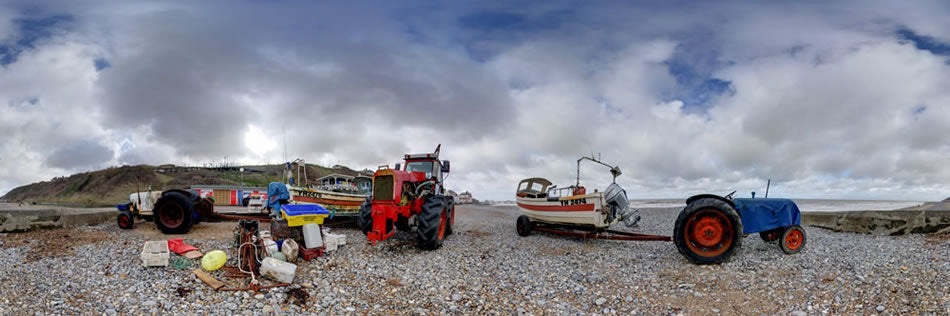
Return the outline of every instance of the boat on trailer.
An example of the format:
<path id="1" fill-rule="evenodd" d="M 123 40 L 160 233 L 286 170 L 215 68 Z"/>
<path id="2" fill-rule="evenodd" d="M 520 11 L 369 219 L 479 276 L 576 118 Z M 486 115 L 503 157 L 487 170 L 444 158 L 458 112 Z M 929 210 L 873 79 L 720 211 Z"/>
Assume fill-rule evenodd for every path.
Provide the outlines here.
<path id="1" fill-rule="evenodd" d="M 547 179 L 536 177 L 524 179 L 519 182 L 516 193 L 516 201 L 519 208 L 524 215 L 518 218 L 518 232 L 524 236 L 537 224 L 546 225 L 570 226 L 581 228 L 601 230 L 622 221 L 628 226 L 634 226 L 640 217 L 636 215 L 636 210 L 630 210 L 625 191 L 616 182 L 616 177 L 621 174 L 619 167 L 604 163 L 592 157 L 583 157 L 577 160 L 578 170 L 577 182 L 573 185 L 559 188 Z M 609 167 L 614 180 L 605 190 L 588 193 L 586 187 L 580 185 L 580 164 L 585 159 Z"/>

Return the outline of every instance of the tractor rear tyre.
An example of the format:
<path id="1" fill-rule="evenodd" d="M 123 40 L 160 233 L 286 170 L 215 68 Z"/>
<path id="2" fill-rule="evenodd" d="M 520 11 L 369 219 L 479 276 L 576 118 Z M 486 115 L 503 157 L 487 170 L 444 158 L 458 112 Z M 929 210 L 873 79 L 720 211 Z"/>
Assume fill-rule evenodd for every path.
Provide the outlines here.
<path id="1" fill-rule="evenodd" d="M 676 219 L 673 237 L 677 250 L 690 261 L 697 264 L 718 264 L 730 258 L 741 246 L 743 228 L 741 220 L 735 209 L 724 201 L 712 198 L 702 198 L 691 203 L 684 208 Z"/>
<path id="2" fill-rule="evenodd" d="M 155 223 L 164 234 L 182 234 L 187 233 L 194 221 L 194 206 L 191 200 L 181 193 L 177 192 L 170 192 L 161 196 L 156 203 L 153 210 Z"/>
<path id="3" fill-rule="evenodd" d="M 783 233 L 783 229 L 779 228 L 778 229 L 774 229 L 766 231 L 760 232 L 759 234 L 761 239 L 766 242 L 771 242 L 779 239 Z"/>
<path id="4" fill-rule="evenodd" d="M 118 216 L 117 218 L 117 222 L 118 226 L 122 229 L 132 229 L 134 225 L 134 219 L 132 215 L 129 211 L 121 211 Z"/>
<path id="5" fill-rule="evenodd" d="M 357 221 L 360 228 L 363 234 L 365 235 L 372 230 L 373 226 L 372 208 L 370 199 L 368 197 L 365 202 L 361 206 L 359 214 Z"/>
<path id="6" fill-rule="evenodd" d="M 431 196 L 424 199 L 421 211 L 418 215 L 417 238 L 417 244 L 419 248 L 426 250 L 434 250 L 441 247 L 445 234 L 448 215 L 444 205 L 444 198 L 437 196 Z"/>
<path id="7" fill-rule="evenodd" d="M 530 220 L 530 218 L 525 215 L 518 216 L 516 227 L 518 235 L 524 237 L 528 236 L 533 228 L 533 224 Z"/>
<path id="8" fill-rule="evenodd" d="M 804 248 L 806 241 L 806 234 L 800 225 L 794 225 L 785 229 L 782 235 L 781 241 L 779 244 L 781 249 L 787 254 L 792 254 L 799 253 Z"/>

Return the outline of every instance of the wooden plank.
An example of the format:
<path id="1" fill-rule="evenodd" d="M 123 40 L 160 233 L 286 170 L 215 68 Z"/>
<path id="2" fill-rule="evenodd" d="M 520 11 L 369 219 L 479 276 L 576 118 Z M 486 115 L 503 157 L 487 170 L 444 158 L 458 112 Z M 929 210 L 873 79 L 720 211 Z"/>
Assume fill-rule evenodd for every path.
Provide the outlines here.
<path id="1" fill-rule="evenodd" d="M 225 283 L 218 280 L 209 274 L 203 271 L 199 268 L 192 271 L 198 278 L 211 287 L 216 291 L 225 286 Z"/>

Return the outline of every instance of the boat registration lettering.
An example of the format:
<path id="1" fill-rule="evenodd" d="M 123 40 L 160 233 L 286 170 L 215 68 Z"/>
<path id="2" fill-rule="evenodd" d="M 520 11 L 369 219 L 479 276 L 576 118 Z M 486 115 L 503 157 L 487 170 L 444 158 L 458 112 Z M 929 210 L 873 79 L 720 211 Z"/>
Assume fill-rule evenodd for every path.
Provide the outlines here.
<path id="1" fill-rule="evenodd" d="M 582 199 L 577 199 L 561 201 L 561 206 L 567 206 L 574 205 L 587 204 L 586 199 L 587 198 L 580 198 Z"/>

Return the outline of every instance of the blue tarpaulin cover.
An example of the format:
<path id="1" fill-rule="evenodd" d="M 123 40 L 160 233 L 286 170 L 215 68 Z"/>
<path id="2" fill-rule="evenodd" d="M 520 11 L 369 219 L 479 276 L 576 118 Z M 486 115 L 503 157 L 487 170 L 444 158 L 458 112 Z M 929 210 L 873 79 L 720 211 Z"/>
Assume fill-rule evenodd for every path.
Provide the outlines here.
<path id="1" fill-rule="evenodd" d="M 290 194 L 285 184 L 277 182 L 271 182 L 268 186 L 267 193 L 268 199 L 267 204 L 271 209 L 274 214 L 278 213 L 280 209 L 280 200 L 285 200 L 290 198 Z"/>
<path id="2" fill-rule="evenodd" d="M 751 199 L 747 198 L 738 198 L 734 200 L 736 207 L 740 214 L 743 226 L 744 234 L 748 234 L 765 231 L 776 228 L 794 225 L 800 225 L 801 221 L 801 216 L 799 208 L 792 200 L 786 199 L 768 198 L 770 199 L 760 198 Z"/>
<path id="3" fill-rule="evenodd" d="M 329 211 L 319 205 L 315 204 L 298 204 L 296 205 L 288 204 L 286 205 L 280 205 L 281 209 L 289 216 L 310 215 L 328 215 Z"/>

